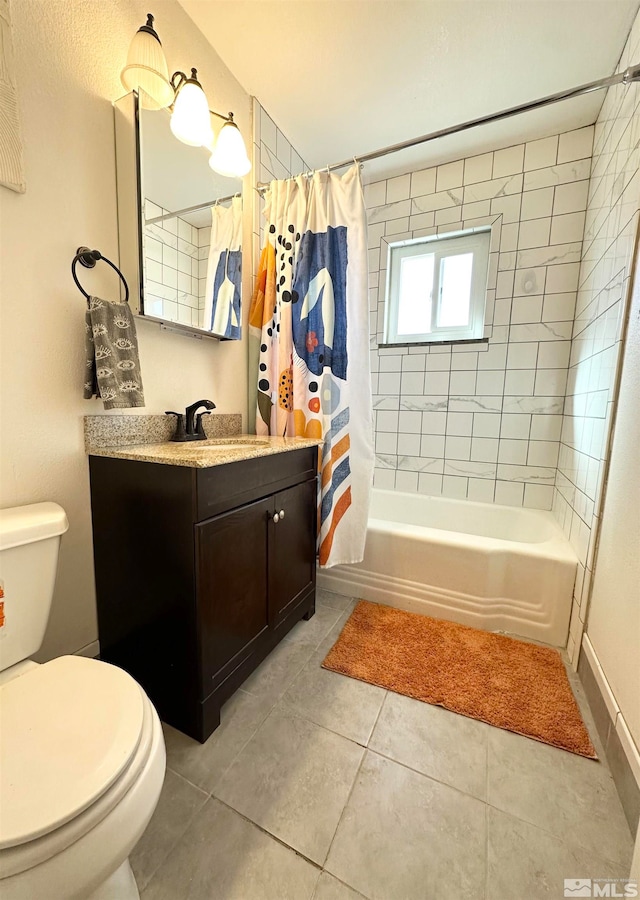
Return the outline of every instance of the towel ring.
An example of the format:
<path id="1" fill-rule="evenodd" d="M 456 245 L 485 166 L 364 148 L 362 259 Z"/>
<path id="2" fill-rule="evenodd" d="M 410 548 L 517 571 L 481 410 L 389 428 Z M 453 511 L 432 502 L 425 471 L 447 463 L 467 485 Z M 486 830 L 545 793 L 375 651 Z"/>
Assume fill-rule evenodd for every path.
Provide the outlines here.
<path id="1" fill-rule="evenodd" d="M 129 301 L 129 288 L 126 280 L 122 273 L 117 266 L 97 250 L 92 250 L 86 247 L 79 247 L 71 265 L 72 276 L 76 285 L 80 291 L 89 302 L 91 296 L 85 291 L 80 283 L 76 274 L 76 265 L 79 261 L 85 268 L 94 268 L 97 261 L 101 260 L 108 264 L 118 275 L 124 285 L 125 291 L 125 302 Z"/>

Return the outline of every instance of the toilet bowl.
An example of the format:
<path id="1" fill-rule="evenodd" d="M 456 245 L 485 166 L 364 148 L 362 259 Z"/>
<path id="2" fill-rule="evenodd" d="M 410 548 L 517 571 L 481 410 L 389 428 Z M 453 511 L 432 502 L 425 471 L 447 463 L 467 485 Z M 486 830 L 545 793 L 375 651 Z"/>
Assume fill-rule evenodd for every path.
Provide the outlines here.
<path id="1" fill-rule="evenodd" d="M 65 656 L 40 665 L 26 659 L 41 643 L 52 594 L 58 541 L 68 525 L 63 511 L 54 504 L 39 504 L 0 512 L 0 586 L 4 595 L 0 629 L 0 718 L 3 727 L 0 739 L 0 897 L 7 900 L 134 900 L 140 896 L 127 858 L 144 832 L 156 806 L 165 774 L 165 748 L 158 715 L 141 687 L 122 669 L 85 657 Z"/>

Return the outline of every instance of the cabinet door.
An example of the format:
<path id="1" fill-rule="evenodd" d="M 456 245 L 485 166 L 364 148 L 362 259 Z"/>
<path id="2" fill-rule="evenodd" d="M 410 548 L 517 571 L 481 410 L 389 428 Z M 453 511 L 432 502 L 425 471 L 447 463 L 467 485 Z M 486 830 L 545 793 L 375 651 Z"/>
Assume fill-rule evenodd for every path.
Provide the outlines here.
<path id="1" fill-rule="evenodd" d="M 269 562 L 269 616 L 271 626 L 276 625 L 299 599 L 315 585 L 316 557 L 316 508 L 317 480 L 313 479 L 276 494 L 273 499 L 273 517 L 270 525 Z M 277 513 L 278 521 L 274 521 Z"/>
<path id="2" fill-rule="evenodd" d="M 266 498 L 216 517 L 195 527 L 196 535 L 197 597 L 200 632 L 199 640 L 202 664 L 203 698 L 252 652 L 252 644 L 268 626 L 268 563 L 267 559 L 268 531 L 271 521 L 273 498 Z"/>

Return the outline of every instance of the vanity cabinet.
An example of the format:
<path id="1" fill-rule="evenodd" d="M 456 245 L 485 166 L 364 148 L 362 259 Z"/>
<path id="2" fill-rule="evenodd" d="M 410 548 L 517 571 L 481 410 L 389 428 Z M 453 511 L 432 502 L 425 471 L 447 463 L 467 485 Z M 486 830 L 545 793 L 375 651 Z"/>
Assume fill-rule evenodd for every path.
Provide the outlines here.
<path id="1" fill-rule="evenodd" d="M 90 456 L 90 467 L 96 586 L 101 658 L 124 668 L 144 687 L 164 721 L 203 742 L 219 724 L 221 706 L 302 616 L 309 619 L 315 611 L 315 578 L 317 449 L 306 448 L 204 468 Z"/>

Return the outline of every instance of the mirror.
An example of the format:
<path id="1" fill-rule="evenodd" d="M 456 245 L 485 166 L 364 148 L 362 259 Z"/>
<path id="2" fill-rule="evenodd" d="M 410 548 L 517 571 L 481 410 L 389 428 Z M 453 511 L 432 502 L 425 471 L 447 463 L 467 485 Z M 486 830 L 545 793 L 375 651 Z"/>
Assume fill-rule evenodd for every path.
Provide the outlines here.
<path id="1" fill-rule="evenodd" d="M 139 109 L 136 93 L 130 93 L 114 103 L 115 119 L 120 265 L 130 285 L 132 303 L 138 302 L 137 313 L 172 328 L 224 339 L 241 339 L 242 180 L 216 174 L 209 166 L 210 150 L 181 143 L 170 131 L 170 111 Z"/>

